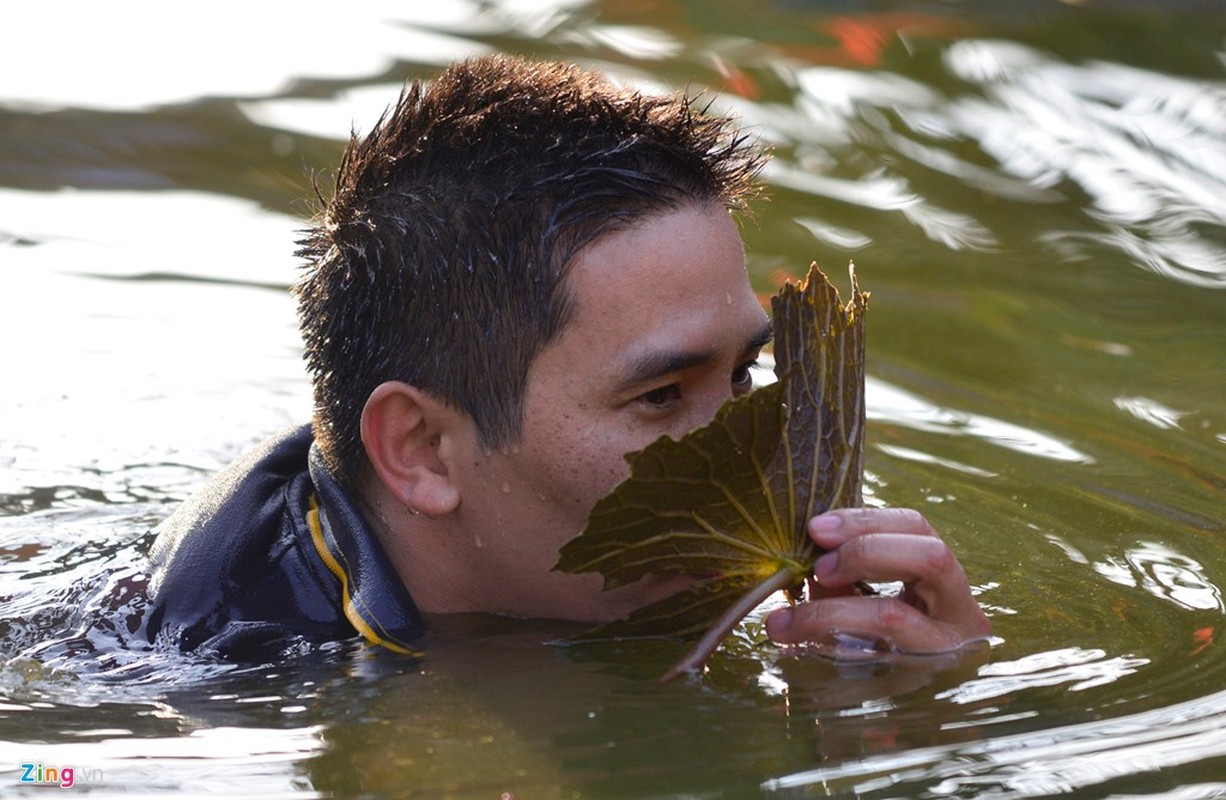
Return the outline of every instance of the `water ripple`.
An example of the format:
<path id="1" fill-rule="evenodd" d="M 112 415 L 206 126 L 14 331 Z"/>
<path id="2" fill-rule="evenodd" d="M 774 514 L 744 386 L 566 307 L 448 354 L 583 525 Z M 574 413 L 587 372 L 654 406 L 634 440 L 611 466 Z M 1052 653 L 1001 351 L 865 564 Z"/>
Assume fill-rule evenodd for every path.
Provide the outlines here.
<path id="1" fill-rule="evenodd" d="M 1063 793 L 1226 755 L 1226 692 L 1221 692 L 1167 708 L 1029 733 L 994 737 L 967 744 L 934 747 L 883 755 L 778 777 L 763 784 L 764 790 L 773 791 L 819 787 L 832 794 L 848 793 L 860 797 L 882 796 L 931 797 L 941 796 L 1024 797 Z"/>
<path id="2" fill-rule="evenodd" d="M 866 378 L 868 404 L 867 415 L 870 420 L 887 422 L 917 430 L 975 437 L 1013 451 L 1064 462 L 1093 463 L 1094 458 L 1068 444 L 1044 433 L 1002 420 L 978 414 L 935 406 L 922 398 L 871 376 Z"/>
<path id="3" fill-rule="evenodd" d="M 1062 181 L 1072 181 L 1092 198 L 1087 213 L 1102 228 L 1097 231 L 1063 230 L 1044 233 L 1045 241 L 1067 257 L 1088 255 L 1088 243 L 1121 251 L 1139 265 L 1171 278 L 1203 287 L 1226 288 L 1226 248 L 1221 247 L 1226 222 L 1226 84 L 1157 73 L 1109 62 L 1070 64 L 1015 42 L 977 40 L 955 43 L 945 54 L 950 73 L 980 88 L 982 95 L 961 97 L 942 110 L 953 130 L 975 140 L 1007 172 L 1040 187 L 1055 187 Z"/>

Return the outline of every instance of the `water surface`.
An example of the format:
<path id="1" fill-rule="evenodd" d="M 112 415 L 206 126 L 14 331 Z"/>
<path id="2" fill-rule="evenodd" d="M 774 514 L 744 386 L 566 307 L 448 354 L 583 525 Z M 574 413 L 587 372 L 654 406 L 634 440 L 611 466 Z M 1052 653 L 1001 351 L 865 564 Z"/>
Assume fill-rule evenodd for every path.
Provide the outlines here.
<path id="1" fill-rule="evenodd" d="M 563 797 L 1209 797 L 1226 795 L 1226 671 L 1222 594 L 1226 541 L 1226 15 L 1211 3 L 663 2 L 434 2 L 420 8 L 374 1 L 348 4 L 342 17 L 288 3 L 165 9 L 161 6 L 5 9 L 0 67 L 0 523 L 0 786 L 6 795 L 39 790 L 19 781 L 22 762 L 74 769 L 76 790 L 159 795 L 176 792 L 271 796 Z M 774 148 L 769 197 L 745 229 L 752 280 L 765 297 L 816 259 L 836 278 L 850 259 L 872 297 L 869 349 L 868 501 L 921 508 L 957 550 L 998 635 L 988 650 L 962 658 L 857 666 L 784 656 L 760 644 L 759 613 L 712 662 L 707 676 L 652 692 L 650 682 L 680 651 L 667 642 L 560 650 L 535 644 L 551 627 L 474 617 L 449 620 L 432 633 L 429 660 L 417 664 L 352 643 L 289 652 L 274 664 L 234 665 L 114 645 L 126 632 L 82 628 L 76 612 L 91 598 L 134 598 L 151 529 L 216 470 L 266 435 L 306 419 L 311 408 L 288 287 L 295 277 L 294 237 L 351 129 L 367 129 L 408 77 L 429 76 L 452 59 L 493 50 L 575 60 L 638 86 L 705 90 Z"/>

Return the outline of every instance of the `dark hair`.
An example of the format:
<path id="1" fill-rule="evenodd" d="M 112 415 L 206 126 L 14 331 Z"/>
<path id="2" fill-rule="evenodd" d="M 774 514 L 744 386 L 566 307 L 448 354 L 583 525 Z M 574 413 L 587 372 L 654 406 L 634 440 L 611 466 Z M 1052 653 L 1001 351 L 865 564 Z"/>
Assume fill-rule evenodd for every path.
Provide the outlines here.
<path id="1" fill-rule="evenodd" d="M 522 431 L 522 401 L 532 361 L 566 324 L 572 307 L 564 281 L 566 268 L 586 244 L 682 203 L 714 201 L 738 209 L 756 188 L 756 175 L 765 156 L 724 118 L 696 110 L 686 97 L 642 95 L 578 67 L 491 55 L 454 64 L 426 86 L 415 80 L 365 138 L 352 137 L 340 164 L 333 196 L 299 243 L 307 267 L 296 287 L 305 355 L 315 390 L 315 435 L 327 462 L 347 484 L 353 482 L 365 462 L 359 419 L 370 392 L 385 380 L 402 380 L 471 415 L 483 445 L 496 449 L 514 442 Z"/>

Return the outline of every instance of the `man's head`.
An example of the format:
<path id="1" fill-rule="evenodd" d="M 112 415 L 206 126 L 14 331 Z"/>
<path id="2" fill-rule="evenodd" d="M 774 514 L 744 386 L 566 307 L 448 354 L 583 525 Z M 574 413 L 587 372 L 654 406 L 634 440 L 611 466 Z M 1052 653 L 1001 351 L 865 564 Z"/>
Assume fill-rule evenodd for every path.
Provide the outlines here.
<path id="1" fill-rule="evenodd" d="M 352 140 L 343 158 L 332 199 L 301 245 L 309 267 L 297 287 L 306 356 L 315 387 L 317 440 L 328 462 L 346 483 L 354 484 L 367 463 L 360 430 L 363 410 L 375 389 L 387 381 L 401 381 L 470 416 L 483 446 L 494 450 L 515 443 L 522 436 L 524 397 L 532 365 L 544 347 L 561 335 L 574 310 L 566 272 L 579 254 L 598 240 L 671 210 L 700 206 L 740 207 L 751 190 L 762 156 L 723 119 L 698 113 L 684 97 L 643 96 L 573 67 L 489 56 L 456 64 L 427 85 L 413 83 L 367 137 Z"/>

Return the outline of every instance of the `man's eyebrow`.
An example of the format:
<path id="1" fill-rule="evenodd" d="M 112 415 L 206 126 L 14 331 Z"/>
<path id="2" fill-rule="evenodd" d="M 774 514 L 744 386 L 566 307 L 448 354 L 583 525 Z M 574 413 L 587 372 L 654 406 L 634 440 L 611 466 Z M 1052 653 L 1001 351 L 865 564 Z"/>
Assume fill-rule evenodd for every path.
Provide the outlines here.
<path id="1" fill-rule="evenodd" d="M 634 357 L 629 363 L 629 367 L 624 377 L 617 382 L 616 391 L 627 391 L 663 376 L 709 363 L 717 358 L 716 350 L 651 350 Z M 768 321 L 758 332 L 747 340 L 743 353 L 748 354 L 761 349 L 771 342 L 773 338 L 772 325 Z"/>
<path id="2" fill-rule="evenodd" d="M 615 390 L 619 392 L 629 391 L 663 376 L 706 364 L 715 360 L 716 354 L 714 350 L 687 351 L 671 350 L 652 350 L 637 355 L 629 362 L 629 366 L 624 375 L 617 383 Z"/>

